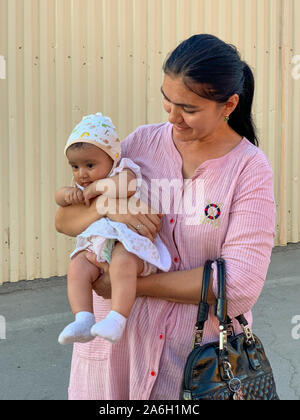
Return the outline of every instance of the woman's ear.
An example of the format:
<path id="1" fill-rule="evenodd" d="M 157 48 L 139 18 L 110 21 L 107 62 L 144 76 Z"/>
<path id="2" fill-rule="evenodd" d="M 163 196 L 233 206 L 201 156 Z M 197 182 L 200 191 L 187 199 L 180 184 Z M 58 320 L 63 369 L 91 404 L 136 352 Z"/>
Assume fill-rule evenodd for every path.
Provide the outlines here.
<path id="1" fill-rule="evenodd" d="M 237 106 L 239 102 L 239 96 L 238 94 L 234 94 L 228 99 L 225 105 L 224 112 L 224 116 L 230 116 L 230 114 L 234 111 Z"/>

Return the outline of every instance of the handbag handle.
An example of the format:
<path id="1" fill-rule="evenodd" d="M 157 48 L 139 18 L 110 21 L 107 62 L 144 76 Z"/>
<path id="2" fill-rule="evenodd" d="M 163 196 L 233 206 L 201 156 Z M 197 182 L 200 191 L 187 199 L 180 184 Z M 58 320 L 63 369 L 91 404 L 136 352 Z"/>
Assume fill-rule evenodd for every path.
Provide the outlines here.
<path id="1" fill-rule="evenodd" d="M 211 266 L 214 260 L 207 260 L 204 265 L 202 285 L 201 297 L 198 308 L 197 320 L 194 328 L 193 347 L 197 345 L 201 345 L 203 333 L 204 325 L 207 319 L 208 319 L 209 305 L 207 302 L 207 298 L 210 280 L 211 270 Z"/>
<path id="2" fill-rule="evenodd" d="M 204 265 L 202 285 L 201 298 L 198 308 L 197 320 L 194 329 L 193 348 L 197 345 L 201 345 L 205 321 L 208 319 L 209 307 L 207 300 L 211 272 L 213 260 L 207 260 Z M 218 295 L 215 304 L 215 315 L 219 321 L 219 326 L 224 328 L 223 329 L 225 333 L 228 327 L 233 321 L 228 317 L 227 312 L 226 285 L 225 261 L 221 258 L 216 259 L 216 260 L 218 271 L 217 269 L 218 287 Z M 243 314 L 235 317 L 240 324 L 246 337 L 248 342 L 254 341 L 254 337 L 246 319 Z"/>
<path id="3" fill-rule="evenodd" d="M 221 258 L 216 259 L 218 271 L 217 269 L 218 287 L 218 294 L 217 298 L 215 302 L 215 314 L 219 321 L 219 324 L 225 328 L 230 321 L 227 315 L 227 310 L 226 287 L 226 283 L 225 264 L 224 260 Z"/>
<path id="4" fill-rule="evenodd" d="M 215 314 L 219 321 L 220 325 L 227 327 L 232 321 L 227 314 L 227 310 L 226 287 L 226 280 L 225 261 L 221 258 L 216 259 L 218 270 L 218 296 L 216 301 L 215 310 Z M 239 323 L 243 329 L 249 324 L 243 314 L 238 315 L 234 318 L 237 319 Z"/>

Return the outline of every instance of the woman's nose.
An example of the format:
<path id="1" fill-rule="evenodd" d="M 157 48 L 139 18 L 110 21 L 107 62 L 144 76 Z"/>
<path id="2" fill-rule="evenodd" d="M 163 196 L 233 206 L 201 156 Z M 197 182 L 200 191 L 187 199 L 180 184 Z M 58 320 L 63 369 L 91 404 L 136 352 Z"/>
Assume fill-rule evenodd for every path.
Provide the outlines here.
<path id="1" fill-rule="evenodd" d="M 184 120 L 183 119 L 181 115 L 179 107 L 175 105 L 171 105 L 169 109 L 169 122 L 173 124 L 180 123 Z"/>

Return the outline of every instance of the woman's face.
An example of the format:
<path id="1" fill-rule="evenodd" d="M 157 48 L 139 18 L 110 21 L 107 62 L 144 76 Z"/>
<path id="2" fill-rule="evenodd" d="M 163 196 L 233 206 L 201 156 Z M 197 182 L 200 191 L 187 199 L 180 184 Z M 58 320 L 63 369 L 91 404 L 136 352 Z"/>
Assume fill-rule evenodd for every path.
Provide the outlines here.
<path id="1" fill-rule="evenodd" d="M 71 165 L 75 182 L 76 182 L 83 187 L 86 187 L 93 182 L 100 179 L 106 178 L 110 171 L 113 165 L 113 159 L 108 155 L 101 149 L 96 146 L 87 143 L 84 147 L 74 148 L 69 148 L 66 153 L 70 165 Z"/>
<path id="2" fill-rule="evenodd" d="M 225 104 L 221 104 L 201 97 L 186 87 L 180 76 L 175 76 L 165 75 L 163 84 L 161 89 L 163 96 L 163 103 L 165 111 L 169 114 L 169 122 L 173 124 L 173 139 L 176 141 L 184 141 L 201 140 L 209 138 L 214 135 L 216 131 L 223 128 L 225 129 L 227 125 L 224 121 L 224 117 L 230 114 Z"/>

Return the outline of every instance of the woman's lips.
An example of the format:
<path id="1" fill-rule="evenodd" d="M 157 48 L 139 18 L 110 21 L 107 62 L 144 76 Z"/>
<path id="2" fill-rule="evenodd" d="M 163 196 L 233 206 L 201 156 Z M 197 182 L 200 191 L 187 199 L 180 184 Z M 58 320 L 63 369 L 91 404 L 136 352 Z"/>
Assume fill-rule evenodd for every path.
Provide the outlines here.
<path id="1" fill-rule="evenodd" d="M 179 131 L 184 131 L 188 129 L 190 127 L 179 127 L 181 126 L 174 125 L 175 129 Z"/>

